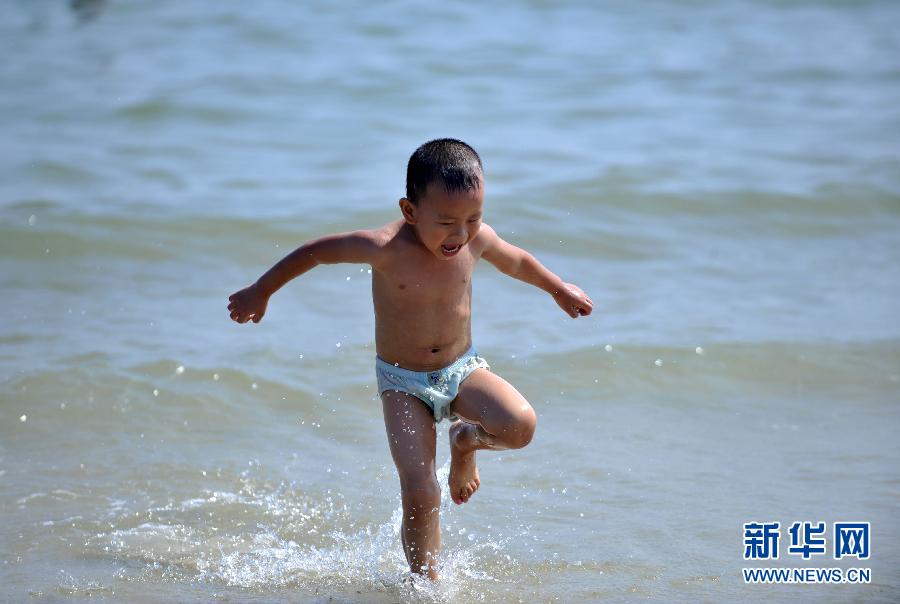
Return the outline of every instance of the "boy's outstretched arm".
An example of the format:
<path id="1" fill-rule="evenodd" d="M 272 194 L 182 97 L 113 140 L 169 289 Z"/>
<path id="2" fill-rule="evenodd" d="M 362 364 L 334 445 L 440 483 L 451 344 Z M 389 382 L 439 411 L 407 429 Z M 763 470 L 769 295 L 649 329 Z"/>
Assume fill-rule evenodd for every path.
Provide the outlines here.
<path id="1" fill-rule="evenodd" d="M 378 253 L 382 248 L 376 231 L 355 231 L 322 237 L 303 244 L 278 262 L 253 284 L 229 296 L 228 308 L 231 319 L 239 323 L 245 323 L 250 320 L 258 324 L 266 312 L 268 300 L 275 292 L 288 282 L 320 264 L 353 263 L 362 263 L 375 264 Z"/>
<path id="2" fill-rule="evenodd" d="M 479 235 L 485 237 L 486 243 L 482 257 L 504 273 L 515 278 L 531 284 L 551 294 L 559 306 L 573 318 L 583 315 L 588 315 L 592 313 L 593 304 L 589 297 L 579 288 L 573 284 L 564 282 L 556 275 L 545 267 L 530 253 L 505 241 L 487 224 L 482 224 Z"/>

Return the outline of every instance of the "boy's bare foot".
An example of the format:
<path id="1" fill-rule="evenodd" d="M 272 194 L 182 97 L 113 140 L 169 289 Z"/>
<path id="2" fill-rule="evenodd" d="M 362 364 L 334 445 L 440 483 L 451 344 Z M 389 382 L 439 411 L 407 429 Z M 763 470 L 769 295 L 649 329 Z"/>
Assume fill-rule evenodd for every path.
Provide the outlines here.
<path id="1" fill-rule="evenodd" d="M 475 450 L 471 445 L 471 441 L 474 437 L 475 426 L 459 420 L 449 427 L 449 436 L 451 451 L 451 463 L 448 480 L 449 489 L 452 500 L 457 504 L 465 503 L 480 486 L 480 481 L 475 459 Z"/>

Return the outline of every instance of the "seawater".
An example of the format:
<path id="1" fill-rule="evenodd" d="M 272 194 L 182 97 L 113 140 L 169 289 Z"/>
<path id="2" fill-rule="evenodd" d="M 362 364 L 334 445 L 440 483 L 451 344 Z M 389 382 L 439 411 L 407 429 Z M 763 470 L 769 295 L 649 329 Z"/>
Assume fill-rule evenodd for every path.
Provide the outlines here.
<path id="1" fill-rule="evenodd" d="M 263 2 L 233 6 L 197 2 L 4 2 L 0 31 L 0 277 L 7 318 L 0 330 L 0 597 L 5 601 L 486 601 L 835 601 L 895 602 L 900 596 L 900 445 L 900 274 L 900 40 L 895 33 L 900 11 L 895 3 L 746 1 L 617 4 L 528 2 L 439 6 Z M 474 278 L 473 335 L 481 353 L 531 400 L 540 417 L 536 438 L 526 450 L 479 455 L 483 488 L 460 508 L 443 496 L 444 580 L 437 586 L 406 583 L 399 537 L 399 496 L 374 386 L 374 329 L 368 266 L 322 266 L 277 293 L 260 325 L 235 325 L 227 317 L 226 298 L 305 240 L 325 233 L 375 226 L 397 218 L 409 153 L 438 135 L 463 138 L 482 154 L 487 178 L 486 222 L 592 296 L 595 314 L 572 322 L 542 292 L 480 266 Z M 744 586 L 742 524 L 753 520 L 870 521 L 873 535 L 871 586 Z M 447 477 L 446 423 L 439 432 L 439 475 Z"/>

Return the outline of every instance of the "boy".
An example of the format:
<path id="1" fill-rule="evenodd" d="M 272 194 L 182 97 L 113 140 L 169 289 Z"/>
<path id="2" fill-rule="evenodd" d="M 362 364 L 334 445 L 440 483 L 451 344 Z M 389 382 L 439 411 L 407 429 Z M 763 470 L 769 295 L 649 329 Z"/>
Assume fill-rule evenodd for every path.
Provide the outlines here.
<path id="1" fill-rule="evenodd" d="M 376 321 L 376 374 L 391 453 L 400 477 L 403 513 L 401 539 L 411 571 L 437 579 L 436 558 L 440 548 L 439 514 L 440 488 L 435 475 L 436 423 L 448 416 L 452 422 L 450 429 L 451 466 L 448 481 L 451 497 L 457 505 L 468 501 L 480 484 L 474 453 L 480 449 L 500 450 L 524 447 L 531 441 L 537 418 L 530 404 L 513 386 L 489 370 L 487 362 L 477 354 L 471 340 L 471 277 L 478 258 L 484 258 L 506 274 L 546 290 L 571 318 L 592 313 L 592 300 L 576 286 L 564 283 L 527 252 L 502 240 L 482 219 L 484 181 L 481 160 L 472 147 L 455 139 L 438 139 L 420 146 L 410 158 L 407 171 L 406 197 L 399 200 L 402 218 L 379 228 L 332 235 L 307 242 L 280 261 L 254 284 L 230 296 L 229 315 L 239 324 L 263 319 L 269 297 L 287 282 L 320 264 L 362 263 L 371 265 L 373 298 Z"/>

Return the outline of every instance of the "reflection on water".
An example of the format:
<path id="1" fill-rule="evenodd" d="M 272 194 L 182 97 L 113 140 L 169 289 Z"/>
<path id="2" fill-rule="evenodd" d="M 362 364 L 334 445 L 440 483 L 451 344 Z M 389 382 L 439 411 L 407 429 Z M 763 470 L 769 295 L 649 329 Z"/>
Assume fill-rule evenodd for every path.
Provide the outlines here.
<path id="1" fill-rule="evenodd" d="M 98 17 L 108 4 L 108 0 L 70 0 L 70 7 L 75 15 L 80 19 L 84 21 L 88 21 Z"/>

